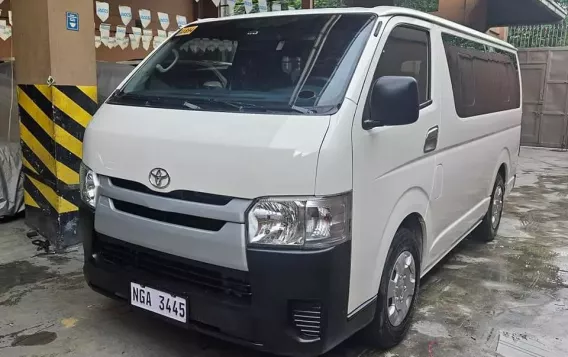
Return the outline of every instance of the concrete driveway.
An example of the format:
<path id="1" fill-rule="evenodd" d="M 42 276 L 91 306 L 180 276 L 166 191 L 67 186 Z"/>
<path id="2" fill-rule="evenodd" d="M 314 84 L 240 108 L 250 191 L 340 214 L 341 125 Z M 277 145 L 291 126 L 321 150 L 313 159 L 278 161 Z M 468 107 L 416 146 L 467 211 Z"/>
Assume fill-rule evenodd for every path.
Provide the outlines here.
<path id="1" fill-rule="evenodd" d="M 514 357 L 525 356 L 568 356 L 568 152 L 523 148 L 517 187 L 507 201 L 498 239 L 486 246 L 467 239 L 460 245 L 424 279 L 419 304 L 409 336 L 399 347 L 387 352 L 370 350 L 351 339 L 330 352 L 328 356 L 471 357 L 494 356 Z M 30 356 L 133 356 L 137 357 L 196 356 L 218 357 L 229 356 L 267 356 L 254 351 L 176 328 L 156 319 L 130 311 L 127 305 L 105 298 L 89 290 L 84 283 L 81 271 L 82 257 L 79 251 L 59 256 L 38 254 L 25 235 L 26 229 L 22 221 L 0 224 L 0 357 Z"/>

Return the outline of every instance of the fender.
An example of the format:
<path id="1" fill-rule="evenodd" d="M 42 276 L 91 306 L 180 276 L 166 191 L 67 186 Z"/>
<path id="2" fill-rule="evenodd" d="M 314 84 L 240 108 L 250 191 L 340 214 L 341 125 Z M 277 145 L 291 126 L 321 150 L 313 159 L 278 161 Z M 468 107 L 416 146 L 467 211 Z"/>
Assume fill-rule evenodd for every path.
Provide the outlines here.
<path id="1" fill-rule="evenodd" d="M 373 275 L 373 280 L 372 282 L 374 291 L 378 291 L 387 255 L 395 234 L 398 229 L 405 218 L 412 214 L 416 213 L 421 216 L 426 228 L 423 232 L 422 243 L 421 249 L 423 258 L 426 244 L 428 237 L 427 231 L 430 226 L 428 213 L 429 203 L 429 196 L 421 187 L 413 187 L 403 193 L 397 202 L 388 220 L 382 235 L 381 243 L 379 249 Z"/>
<path id="2" fill-rule="evenodd" d="M 505 173 L 504 182 L 506 186 L 508 179 L 511 166 L 510 154 L 509 149 L 506 147 L 502 149 L 502 150 L 499 156 L 493 171 L 493 175 L 491 176 L 489 185 L 487 188 L 487 197 L 491 196 L 495 181 L 495 179 L 502 164 L 505 164 Z"/>

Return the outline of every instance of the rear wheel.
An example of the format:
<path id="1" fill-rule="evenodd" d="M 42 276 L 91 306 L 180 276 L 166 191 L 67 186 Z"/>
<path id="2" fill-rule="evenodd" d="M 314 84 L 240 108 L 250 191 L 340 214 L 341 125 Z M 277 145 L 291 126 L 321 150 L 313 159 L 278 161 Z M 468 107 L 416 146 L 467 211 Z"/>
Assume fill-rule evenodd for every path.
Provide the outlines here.
<path id="1" fill-rule="evenodd" d="M 376 311 L 374 319 L 361 333 L 366 343 L 382 349 L 387 349 L 395 346 L 403 340 L 410 326 L 410 322 L 419 288 L 420 276 L 420 261 L 419 244 L 415 232 L 401 226 L 395 235 L 388 254 L 379 289 Z"/>
<path id="2" fill-rule="evenodd" d="M 499 173 L 495 181 L 490 203 L 488 210 L 481 223 L 472 233 L 472 237 L 479 241 L 488 242 L 495 240 L 500 223 L 504 204 L 504 199 L 505 189 L 504 180 Z"/>

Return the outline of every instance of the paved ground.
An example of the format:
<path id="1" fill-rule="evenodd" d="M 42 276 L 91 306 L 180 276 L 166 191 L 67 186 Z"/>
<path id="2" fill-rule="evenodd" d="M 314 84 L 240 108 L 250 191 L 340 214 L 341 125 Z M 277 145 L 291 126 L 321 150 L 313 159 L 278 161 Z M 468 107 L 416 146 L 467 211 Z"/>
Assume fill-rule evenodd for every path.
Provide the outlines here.
<path id="1" fill-rule="evenodd" d="M 466 240 L 437 268 L 424 279 L 419 305 L 410 335 L 400 346 L 389 352 L 368 350 L 353 341 L 348 341 L 329 353 L 328 357 L 395 356 L 408 357 L 559 356 L 568 356 L 568 153 L 533 149 L 523 149 L 520 176 L 515 190 L 507 203 L 499 238 L 487 246 Z M 25 236 L 26 228 L 21 221 L 0 225 L 0 357 L 29 356 L 134 356 L 138 357 L 195 356 L 215 357 L 266 356 L 234 345 L 178 329 L 160 321 L 130 311 L 128 306 L 97 295 L 85 286 L 81 273 L 81 253 L 76 251 L 63 256 L 39 255 Z M 521 354 L 524 349 L 533 354 Z"/>

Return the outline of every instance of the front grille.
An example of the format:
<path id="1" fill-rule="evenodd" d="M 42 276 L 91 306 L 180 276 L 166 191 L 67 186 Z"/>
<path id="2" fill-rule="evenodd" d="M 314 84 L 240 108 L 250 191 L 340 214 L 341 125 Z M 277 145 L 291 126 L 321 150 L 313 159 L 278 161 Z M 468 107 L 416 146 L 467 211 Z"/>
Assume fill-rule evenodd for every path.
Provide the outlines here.
<path id="1" fill-rule="evenodd" d="M 239 298 L 250 299 L 251 295 L 251 288 L 247 272 L 239 271 L 190 260 L 138 246 L 99 234 L 97 234 L 93 250 L 97 257 L 96 261 L 102 261 L 123 268 L 132 268 L 172 282 L 179 282 L 188 284 L 211 292 L 228 295 Z"/>
<path id="2" fill-rule="evenodd" d="M 172 212 L 160 211 L 143 206 L 123 201 L 113 199 L 112 201 L 115 208 L 120 211 L 134 215 L 158 221 L 193 228 L 210 231 L 218 231 L 227 223 L 224 221 L 208 218 L 194 216 Z"/>
<path id="3" fill-rule="evenodd" d="M 109 178 L 111 182 L 114 186 L 134 191 L 157 196 L 176 199 L 193 202 L 214 205 L 223 206 L 229 203 L 232 199 L 232 197 L 183 190 L 179 190 L 168 192 L 157 192 L 152 190 L 140 183 L 123 179 L 115 178 Z"/>
<path id="4" fill-rule="evenodd" d="M 312 340 L 320 339 L 321 335 L 321 326 L 322 308 L 320 302 L 304 301 L 295 300 L 290 302 L 290 307 L 293 324 L 299 336 L 305 339 Z"/>

